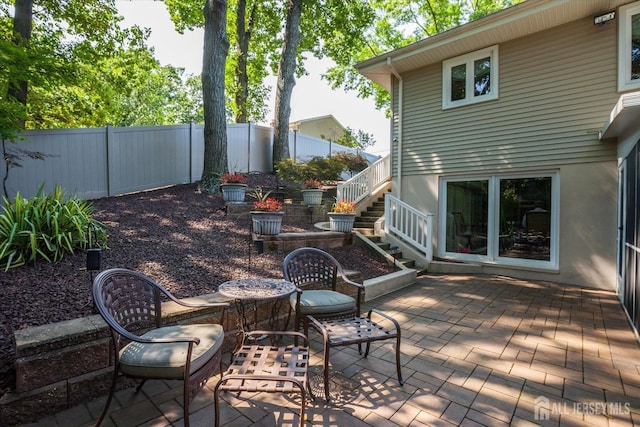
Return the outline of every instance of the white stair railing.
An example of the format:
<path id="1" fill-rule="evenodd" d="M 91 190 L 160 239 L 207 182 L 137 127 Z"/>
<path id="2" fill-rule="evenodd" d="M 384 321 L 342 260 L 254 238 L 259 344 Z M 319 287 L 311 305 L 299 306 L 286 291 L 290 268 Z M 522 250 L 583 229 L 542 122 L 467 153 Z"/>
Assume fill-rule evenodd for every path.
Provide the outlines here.
<path id="1" fill-rule="evenodd" d="M 375 162 L 367 168 L 343 183 L 337 186 L 337 199 L 351 201 L 357 203 L 369 196 L 381 185 L 388 180 L 391 175 L 391 157 L 388 155 Z"/>
<path id="2" fill-rule="evenodd" d="M 424 253 L 427 261 L 431 262 L 433 258 L 432 238 L 433 228 L 433 214 L 429 213 L 425 214 L 398 199 L 390 194 L 385 194 L 385 231 L 394 235 L 420 252 Z"/>

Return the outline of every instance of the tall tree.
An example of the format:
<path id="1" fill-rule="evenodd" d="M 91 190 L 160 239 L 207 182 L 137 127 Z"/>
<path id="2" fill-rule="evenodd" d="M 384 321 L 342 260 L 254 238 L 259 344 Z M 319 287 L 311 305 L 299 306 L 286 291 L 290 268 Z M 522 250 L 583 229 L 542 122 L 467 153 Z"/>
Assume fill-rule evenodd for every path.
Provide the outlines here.
<path id="1" fill-rule="evenodd" d="M 41 153 L 32 153 L 27 150 L 12 147 L 7 142 L 18 143 L 21 130 L 28 126 L 36 108 L 30 100 L 34 91 L 54 93 L 79 79 L 76 65 L 79 60 L 90 63 L 110 54 L 119 43 L 127 39 L 128 33 L 118 28 L 118 19 L 113 0 L 67 0 L 63 2 L 55 0 L 0 0 L 0 51 L 3 67 L 0 67 L 0 110 L 5 117 L 0 121 L 0 132 L 2 136 L 2 149 L 6 167 L 16 165 L 18 157 L 31 156 L 42 158 Z M 54 110 L 59 105 L 51 103 L 48 110 Z"/>
<path id="2" fill-rule="evenodd" d="M 376 19 L 374 24 L 368 28 L 360 40 L 353 39 L 350 50 L 329 55 L 335 60 L 336 65 L 330 68 L 323 76 L 330 84 L 333 89 L 343 88 L 344 90 L 357 92 L 358 96 L 364 98 L 373 97 L 378 108 L 388 108 L 390 103 L 389 92 L 360 75 L 354 67 L 356 63 L 415 42 L 460 25 L 469 20 L 474 20 L 518 3 L 525 0 L 420 0 L 372 0 L 371 5 L 376 11 Z"/>
<path id="3" fill-rule="evenodd" d="M 227 107 L 236 123 L 251 121 L 261 121 L 265 119 L 267 110 L 266 103 L 270 89 L 263 81 L 277 68 L 276 52 L 281 44 L 281 23 L 283 19 L 280 2 L 276 0 L 228 0 L 227 17 L 227 24 L 230 47 L 226 65 L 225 86 Z M 200 28 L 205 26 L 200 6 L 201 0 L 164 0 L 178 33 L 188 29 Z"/>
<path id="4" fill-rule="evenodd" d="M 16 0 L 14 8 L 13 33 L 13 40 L 16 45 L 28 48 L 32 32 L 33 0 Z M 23 78 L 19 78 L 18 80 L 10 83 L 9 86 L 7 96 L 13 98 L 26 107 L 27 101 L 28 82 Z M 24 129 L 24 120 L 20 125 Z"/>
<path id="5" fill-rule="evenodd" d="M 290 101 L 295 81 L 296 59 L 298 46 L 302 37 L 300 30 L 300 21 L 302 13 L 302 0 L 289 0 L 286 18 L 286 23 L 283 44 L 278 73 L 278 81 L 276 89 L 274 126 L 273 159 L 274 165 L 284 159 L 289 157 L 289 146 L 288 142 L 289 124 L 290 113 L 291 113 Z"/>
<path id="6" fill-rule="evenodd" d="M 201 188 L 206 191 L 212 191 L 219 176 L 227 171 L 227 144 L 225 94 L 225 65 L 230 43 L 227 38 L 226 21 L 227 2 L 223 0 L 206 0 L 204 8 L 205 27 L 204 40 L 202 80 L 203 90 L 204 118 L 204 167 L 201 182 Z"/>
<path id="7" fill-rule="evenodd" d="M 253 27 L 255 22 L 255 17 L 258 5 L 258 2 L 254 1 L 250 11 L 248 21 L 246 17 L 246 10 L 247 4 L 246 0 L 237 0 L 236 17 L 236 42 L 238 54 L 237 59 L 237 71 L 236 75 L 237 81 L 237 88 L 235 96 L 235 102 L 237 107 L 236 118 L 236 123 L 246 123 L 248 119 L 247 116 L 247 101 L 249 97 L 249 87 L 247 70 L 248 60 L 249 44 Z"/>

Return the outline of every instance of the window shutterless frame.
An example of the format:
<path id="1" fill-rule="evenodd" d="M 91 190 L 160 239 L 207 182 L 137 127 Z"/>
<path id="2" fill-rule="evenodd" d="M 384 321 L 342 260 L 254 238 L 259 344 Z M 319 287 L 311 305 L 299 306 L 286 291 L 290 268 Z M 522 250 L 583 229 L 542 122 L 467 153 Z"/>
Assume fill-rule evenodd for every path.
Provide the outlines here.
<path id="1" fill-rule="evenodd" d="M 640 55 L 637 54 L 640 49 L 640 2 L 630 4 L 620 7 L 619 11 L 618 44 L 618 91 L 626 91 L 640 88 Z"/>
<path id="2" fill-rule="evenodd" d="M 487 48 L 443 61 L 442 109 L 446 109 L 497 99 L 498 95 L 498 44 Z"/>

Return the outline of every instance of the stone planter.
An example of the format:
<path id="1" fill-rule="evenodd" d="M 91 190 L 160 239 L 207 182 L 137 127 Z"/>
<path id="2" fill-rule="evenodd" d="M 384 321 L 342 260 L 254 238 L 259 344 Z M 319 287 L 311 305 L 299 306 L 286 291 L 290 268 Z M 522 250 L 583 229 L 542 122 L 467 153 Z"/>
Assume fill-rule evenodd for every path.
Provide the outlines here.
<path id="1" fill-rule="evenodd" d="M 320 189 L 301 189 L 303 200 L 305 205 L 318 205 L 322 204 L 322 198 L 324 190 Z"/>
<path id="2" fill-rule="evenodd" d="M 329 212 L 328 214 L 330 221 L 330 231 L 347 232 L 351 232 L 354 224 L 356 213 L 339 213 Z"/>
<path id="3" fill-rule="evenodd" d="M 220 187 L 222 191 L 224 201 L 233 202 L 244 202 L 245 197 L 248 186 L 247 184 L 235 183 L 227 183 L 225 184 L 221 184 Z"/>
<path id="4" fill-rule="evenodd" d="M 256 234 L 269 235 L 276 235 L 280 233 L 282 220 L 284 212 L 251 211 L 253 230 Z"/>

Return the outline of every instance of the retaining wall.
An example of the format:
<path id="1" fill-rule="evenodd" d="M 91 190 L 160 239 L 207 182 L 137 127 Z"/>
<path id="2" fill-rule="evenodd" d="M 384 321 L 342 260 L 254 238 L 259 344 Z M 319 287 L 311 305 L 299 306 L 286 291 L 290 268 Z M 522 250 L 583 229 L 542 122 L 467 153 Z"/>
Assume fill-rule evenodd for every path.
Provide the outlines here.
<path id="1" fill-rule="evenodd" d="M 113 353 L 108 327 L 99 314 L 87 317 L 15 331 L 16 353 L 16 391 L 5 394 L 0 401 L 0 426 L 13 426 L 35 421 L 47 415 L 58 412 L 99 396 L 108 394 L 111 383 L 113 368 Z M 172 302 L 163 303 L 163 317 L 166 324 L 219 323 L 222 312 L 217 308 L 190 309 Z M 222 323 L 226 333 L 223 352 L 231 352 L 235 346 L 238 338 L 238 316 L 235 307 L 232 303 Z M 194 302 L 230 301 L 219 293 L 185 299 Z M 259 319 L 269 319 L 272 303 L 264 302 L 257 305 Z M 283 328 L 288 310 L 287 304 L 282 304 L 277 327 Z M 350 280 L 363 283 L 361 272 L 347 271 Z M 118 382 L 119 390 L 133 385 L 132 381 L 121 377 Z M 339 291 L 355 295 L 350 287 L 339 284 Z M 225 356 L 222 360 L 230 360 Z"/>

